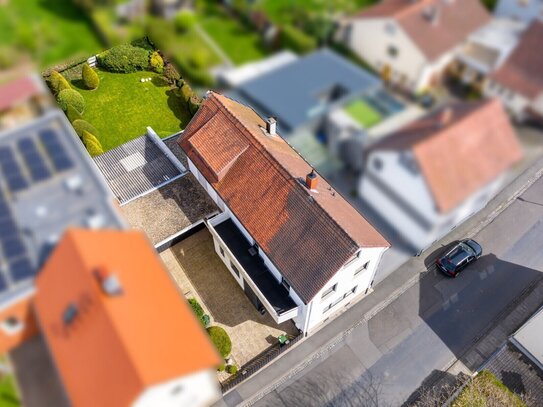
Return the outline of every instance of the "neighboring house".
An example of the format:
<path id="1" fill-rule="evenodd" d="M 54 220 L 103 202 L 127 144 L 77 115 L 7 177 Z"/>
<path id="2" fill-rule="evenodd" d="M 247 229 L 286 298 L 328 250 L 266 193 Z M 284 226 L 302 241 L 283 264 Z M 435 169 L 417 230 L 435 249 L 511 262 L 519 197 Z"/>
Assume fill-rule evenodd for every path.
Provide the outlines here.
<path id="1" fill-rule="evenodd" d="M 62 111 L 54 109 L 44 116 L 25 125 L 0 133 L 0 213 L 0 353 L 7 352 L 37 332 L 30 305 L 35 291 L 34 277 L 63 233 L 66 227 L 73 226 L 92 228 L 123 228 L 124 224 L 114 204 L 114 199 L 101 176 L 90 159 L 84 147 Z"/>
<path id="2" fill-rule="evenodd" d="M 459 48 L 469 36 L 489 21 L 489 14 L 479 0 L 384 0 L 365 10 L 347 21 L 339 35 L 341 39 L 350 49 L 373 67 L 376 71 L 380 72 L 383 79 L 411 92 L 418 92 L 439 83 Z"/>
<path id="3" fill-rule="evenodd" d="M 522 36 L 519 43 L 515 49 L 500 67 L 489 78 L 484 87 L 484 94 L 489 97 L 499 97 L 508 110 L 516 120 L 523 121 L 532 119 L 541 122 L 543 118 L 543 52 L 539 52 L 543 39 L 543 21 L 534 21 L 527 29 Z"/>
<path id="4" fill-rule="evenodd" d="M 538 369 L 541 376 L 543 373 L 543 343 L 541 340 L 541 334 L 543 331 L 543 308 L 541 308 L 511 336 L 510 340 Z"/>
<path id="5" fill-rule="evenodd" d="M 543 18 L 543 0 L 499 0 L 494 12 L 497 17 L 506 18 L 526 23 L 530 23 L 535 20 Z"/>
<path id="6" fill-rule="evenodd" d="M 38 322 L 70 402 L 74 407 L 109 406 L 160 407 L 177 406 L 206 407 L 216 401 L 220 395 L 215 369 L 222 361 L 183 296 L 177 289 L 154 250 L 143 233 L 135 231 L 89 231 L 73 229 L 67 231 L 36 279 L 37 290 L 35 304 Z"/>
<path id="7" fill-rule="evenodd" d="M 487 76 L 500 67 L 513 51 L 517 45 L 526 27 L 526 24 L 508 19 L 501 19 L 495 18 L 482 28 L 470 36 L 466 44 L 459 53 L 457 59 L 456 72 L 464 83 L 469 83 L 479 87 L 483 86 Z"/>
<path id="8" fill-rule="evenodd" d="M 216 251 L 240 286 L 257 309 L 269 313 L 277 323 L 290 320 L 305 334 L 354 300 L 370 292 L 377 267 L 383 253 L 389 246 L 386 240 L 288 144 L 276 132 L 276 122 L 272 119 L 264 120 L 252 109 L 224 96 L 209 91 L 204 102 L 179 139 L 179 144 L 187 155 L 189 168 L 221 210 L 220 214 L 207 220 L 206 224 L 213 236 Z"/>
<path id="9" fill-rule="evenodd" d="M 166 19 L 170 19 L 174 17 L 178 12 L 184 9 L 192 9 L 193 5 L 193 0 L 152 0 L 152 9 L 154 13 L 161 16 Z"/>
<path id="10" fill-rule="evenodd" d="M 408 242 L 417 250 L 423 249 L 444 235 L 468 217 L 485 206 L 500 188 L 507 170 L 522 157 L 522 151 L 508 118 L 498 99 L 473 103 L 460 103 L 442 109 L 414 122 L 372 146 L 366 161 L 366 168 L 361 177 L 359 190 L 362 198 Z"/>

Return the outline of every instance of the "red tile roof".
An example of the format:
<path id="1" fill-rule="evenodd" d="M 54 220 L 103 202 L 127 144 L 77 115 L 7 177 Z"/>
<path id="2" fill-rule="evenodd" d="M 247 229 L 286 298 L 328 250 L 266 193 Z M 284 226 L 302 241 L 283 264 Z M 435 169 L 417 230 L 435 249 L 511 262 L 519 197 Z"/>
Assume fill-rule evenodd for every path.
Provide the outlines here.
<path id="1" fill-rule="evenodd" d="M 205 101 L 180 138 L 180 144 L 191 160 L 201 172 L 241 223 L 284 276 L 303 301 L 309 302 L 360 247 L 389 247 L 388 242 L 338 193 L 319 175 L 317 191 L 309 191 L 302 182 L 312 169 L 280 136 L 265 135 L 265 122 L 254 110 L 217 93 L 209 93 Z"/>
<path id="2" fill-rule="evenodd" d="M 543 53 L 540 48 L 543 42 L 543 21 L 535 20 L 523 34 L 518 45 L 512 53 L 496 72 L 491 75 L 491 79 L 499 83 L 505 87 L 511 89 L 532 100 L 538 97 L 543 91 Z"/>
<path id="3" fill-rule="evenodd" d="M 93 231 L 72 229 L 66 233 L 36 279 L 37 293 L 35 299 L 35 307 L 40 325 L 72 405 L 77 406 L 129 406 L 148 387 L 214 367 L 220 363 L 220 359 L 209 339 L 184 299 L 175 286 L 153 248 L 142 233 L 137 231 Z M 101 270 L 115 274 L 122 288 L 122 295 L 110 296 L 103 291 L 96 273 Z M 77 315 L 69 326 L 62 319 L 70 303 L 77 305 Z"/>
<path id="4" fill-rule="evenodd" d="M 33 78 L 29 76 L 24 76 L 0 86 L 0 111 L 2 111 L 12 107 L 19 103 L 27 100 L 31 97 L 40 93 L 41 93 L 41 90 L 35 82 Z"/>
<path id="5" fill-rule="evenodd" d="M 361 12 L 356 18 L 394 18 L 429 60 L 434 60 L 452 49 L 463 41 L 472 33 L 490 20 L 490 16 L 479 0 L 383 0 L 377 4 Z M 436 18 L 435 23 L 431 21 L 430 15 L 435 13 Z"/>
<path id="6" fill-rule="evenodd" d="M 508 117 L 498 99 L 480 102 L 458 104 L 450 106 L 451 117 L 446 124 L 442 124 L 441 117 L 445 109 L 427 116 L 407 126 L 373 146 L 371 150 L 408 150 L 412 151 L 440 212 L 444 213 L 456 207 L 479 189 L 495 179 L 523 157 L 522 150 Z"/>

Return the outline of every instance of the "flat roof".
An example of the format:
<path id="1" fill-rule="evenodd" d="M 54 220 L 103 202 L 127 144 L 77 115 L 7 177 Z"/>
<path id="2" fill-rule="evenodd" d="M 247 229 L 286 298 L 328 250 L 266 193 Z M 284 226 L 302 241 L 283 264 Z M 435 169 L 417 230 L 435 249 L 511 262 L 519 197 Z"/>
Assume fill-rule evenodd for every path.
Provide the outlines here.
<path id="1" fill-rule="evenodd" d="M 512 337 L 512 342 L 543 371 L 543 308 L 540 308 Z"/>
<path id="2" fill-rule="evenodd" d="M 115 207 L 113 197 L 73 129 L 61 111 L 54 109 L 30 123 L 0 134 L 0 306 L 17 297 L 30 288 L 35 275 L 67 227 L 100 228 L 122 228 L 124 224 Z"/>
<path id="3" fill-rule="evenodd" d="M 381 81 L 372 74 L 355 65 L 346 59 L 327 49 L 322 49 L 247 82 L 238 87 L 230 96 L 252 106 L 263 115 L 277 117 L 279 129 L 286 133 L 290 132 L 323 115 L 334 105 L 340 104 L 373 90 L 381 86 Z"/>

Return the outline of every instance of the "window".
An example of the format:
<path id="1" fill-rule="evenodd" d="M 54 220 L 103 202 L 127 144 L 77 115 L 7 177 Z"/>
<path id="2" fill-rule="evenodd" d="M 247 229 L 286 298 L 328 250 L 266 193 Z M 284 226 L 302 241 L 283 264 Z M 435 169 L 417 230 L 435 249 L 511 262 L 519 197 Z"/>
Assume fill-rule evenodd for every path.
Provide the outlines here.
<path id="1" fill-rule="evenodd" d="M 181 385 L 178 385 L 171 389 L 171 395 L 175 397 L 176 396 L 180 394 L 182 392 L 183 388 Z"/>
<path id="2" fill-rule="evenodd" d="M 222 246 L 219 246 L 221 255 L 224 257 L 225 257 L 225 254 L 224 250 Z"/>
<path id="3" fill-rule="evenodd" d="M 332 294 L 332 293 L 336 291 L 337 287 L 337 283 L 331 287 L 324 291 L 321 298 L 323 299 L 327 297 Z"/>
<path id="4" fill-rule="evenodd" d="M 360 252 L 358 252 L 347 261 L 343 267 L 345 268 L 349 266 L 349 265 L 353 263 L 358 259 Z"/>
<path id="5" fill-rule="evenodd" d="M 18 318 L 11 316 L 6 319 L 2 322 L 1 327 L 4 332 L 9 335 L 13 335 L 19 332 L 23 329 L 24 325 Z"/>
<path id="6" fill-rule="evenodd" d="M 399 52 L 397 48 L 395 46 L 391 45 L 390 45 L 387 50 L 388 55 L 393 58 L 395 58 L 397 57 Z"/>
<path id="7" fill-rule="evenodd" d="M 230 266 L 237 276 L 240 277 L 240 273 L 239 271 L 234 264 L 230 261 Z"/>
<path id="8" fill-rule="evenodd" d="M 396 32 L 396 26 L 391 22 L 387 22 L 385 25 L 385 31 L 389 34 L 394 35 Z"/>
<path id="9" fill-rule="evenodd" d="M 353 295 L 356 291 L 358 286 L 354 286 L 352 289 L 347 292 L 341 297 L 337 299 L 324 308 L 323 313 L 323 314 L 327 312 L 335 306 L 351 295 Z"/>
<path id="10" fill-rule="evenodd" d="M 374 158 L 373 161 L 373 166 L 375 170 L 380 171 L 381 171 L 383 167 L 383 163 L 381 159 L 379 158 Z"/>
<path id="11" fill-rule="evenodd" d="M 364 271 L 368 269 L 370 262 L 368 261 L 361 267 L 354 272 L 354 276 L 352 277 L 357 277 Z"/>

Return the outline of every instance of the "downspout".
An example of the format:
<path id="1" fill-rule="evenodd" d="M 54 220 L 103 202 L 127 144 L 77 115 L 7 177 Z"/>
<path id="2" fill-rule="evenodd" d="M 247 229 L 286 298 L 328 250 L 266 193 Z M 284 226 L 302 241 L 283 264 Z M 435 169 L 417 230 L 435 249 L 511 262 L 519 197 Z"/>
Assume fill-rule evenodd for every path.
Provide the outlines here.
<path id="1" fill-rule="evenodd" d="M 308 305 L 308 309 L 307 316 L 304 326 L 304 337 L 307 337 L 308 335 L 308 328 L 311 314 L 313 302 L 315 301 L 311 301 Z"/>

